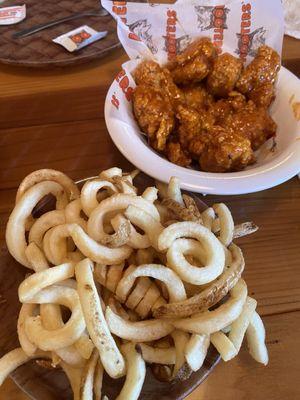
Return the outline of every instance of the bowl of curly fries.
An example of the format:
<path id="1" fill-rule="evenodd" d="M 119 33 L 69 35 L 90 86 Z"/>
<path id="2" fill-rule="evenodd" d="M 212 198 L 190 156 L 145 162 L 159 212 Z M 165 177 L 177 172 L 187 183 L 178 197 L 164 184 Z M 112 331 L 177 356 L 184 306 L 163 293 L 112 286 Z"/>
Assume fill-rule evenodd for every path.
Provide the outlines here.
<path id="1" fill-rule="evenodd" d="M 98 399 L 122 400 L 155 399 L 159 391 L 162 399 L 182 399 L 206 377 L 221 357 L 226 362 L 237 356 L 246 337 L 250 355 L 258 362 L 266 365 L 268 361 L 264 325 L 256 310 L 257 302 L 247 291 L 247 285 L 242 276 L 245 265 L 242 249 L 233 242 L 236 238 L 254 233 L 258 228 L 252 221 L 236 225 L 228 207 L 222 203 L 207 206 L 197 198 L 182 192 L 179 179 L 172 177 L 168 184 L 158 182 L 141 190 L 134 182 L 139 171 L 125 173 L 117 167 L 103 171 L 79 185 L 62 172 L 46 169 L 33 172 L 21 182 L 16 195 L 16 201 L 6 226 L 6 242 L 9 253 L 27 272 L 14 295 L 21 304 L 17 326 L 19 345 L 0 358 L 0 383 L 18 367 L 25 368 L 28 362 L 35 360 L 58 374 L 64 372 L 69 381 L 68 398 L 87 400 Z M 56 377 L 50 389 L 60 396 Z M 44 207 L 51 200 L 52 207 Z"/>

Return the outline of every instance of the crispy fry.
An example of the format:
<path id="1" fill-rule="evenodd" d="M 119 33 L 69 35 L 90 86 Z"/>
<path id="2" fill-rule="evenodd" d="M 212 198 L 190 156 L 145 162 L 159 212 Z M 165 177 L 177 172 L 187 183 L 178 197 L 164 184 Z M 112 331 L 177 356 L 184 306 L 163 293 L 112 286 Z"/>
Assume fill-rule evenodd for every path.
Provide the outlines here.
<path id="1" fill-rule="evenodd" d="M 190 255 L 199 260 L 205 265 L 206 257 L 207 255 L 202 246 L 201 243 L 192 239 L 176 239 L 167 252 L 167 260 L 168 264 L 179 276 L 184 281 L 196 285 L 200 285 L 208 283 L 217 278 L 223 271 L 223 266 L 220 264 L 214 264 L 201 267 L 196 266 L 187 261 L 185 257 L 186 255 Z"/>
<path id="2" fill-rule="evenodd" d="M 140 349 L 141 347 L 142 355 L 143 359 L 148 363 L 153 364 L 151 363 L 160 364 L 175 364 L 176 356 L 176 354 L 175 347 L 162 348 L 158 348 L 148 345 L 145 343 L 139 343 Z"/>
<path id="3" fill-rule="evenodd" d="M 151 280 L 147 277 L 142 277 L 137 279 L 135 287 L 129 295 L 125 303 L 127 307 L 131 309 L 135 309 L 135 308 L 138 304 L 144 297 L 146 293 L 151 285 Z"/>
<path id="4" fill-rule="evenodd" d="M 113 265 L 108 268 L 107 275 L 107 279 L 105 284 L 103 285 L 112 292 L 114 293 L 116 289 L 118 284 L 122 277 L 122 273 L 125 265 L 124 263 L 120 263 L 122 264 Z"/>
<path id="5" fill-rule="evenodd" d="M 190 368 L 194 371 L 198 371 L 202 366 L 205 359 L 210 342 L 209 335 L 201 335 L 193 334 L 190 338 L 185 347 L 184 354 L 185 352 L 185 358 Z"/>
<path id="6" fill-rule="evenodd" d="M 38 202 L 46 195 L 50 193 L 57 197 L 62 194 L 62 187 L 55 182 L 45 181 L 46 182 L 41 182 L 28 189 L 21 197 L 12 212 L 9 218 L 6 229 L 6 242 L 9 251 L 16 260 L 26 267 L 31 268 L 26 256 L 25 252 L 27 245 L 25 237 L 25 224 L 26 220 Z"/>
<path id="7" fill-rule="evenodd" d="M 34 242 L 37 246 L 42 247 L 43 238 L 45 233 L 51 228 L 58 225 L 64 224 L 66 221 L 65 214 L 64 210 L 53 210 L 43 214 L 40 218 L 36 219 L 34 223 L 29 232 L 29 243 Z"/>
<path id="8" fill-rule="evenodd" d="M 98 360 L 95 371 L 94 382 L 94 390 L 95 400 L 101 400 L 102 389 L 103 373 L 103 367 L 101 362 L 99 358 Z"/>
<path id="9" fill-rule="evenodd" d="M 79 191 L 75 183 L 66 175 L 59 171 L 54 170 L 50 169 L 42 169 L 33 172 L 27 176 L 21 183 L 18 189 L 16 197 L 16 203 L 18 203 L 22 196 L 31 188 L 35 185 L 42 182 L 47 181 L 55 182 L 59 184 L 63 188 L 67 194 L 69 200 L 75 199 L 79 197 Z"/>
<path id="10" fill-rule="evenodd" d="M 36 353 L 31 356 L 29 356 L 20 348 L 16 348 L 3 356 L 0 360 L 0 385 L 2 385 L 3 381 L 8 377 L 10 373 L 16 369 L 18 367 L 26 363 L 32 359 L 44 357 L 48 356 L 47 355 L 47 353 L 40 352 Z"/>
<path id="11" fill-rule="evenodd" d="M 36 244 L 32 242 L 27 247 L 25 251 L 25 254 L 33 270 L 37 272 L 42 271 L 50 267 L 49 266 L 49 265 L 45 257 L 45 256 L 41 250 Z"/>
<path id="12" fill-rule="evenodd" d="M 106 235 L 103 228 L 104 216 L 108 213 L 114 211 L 120 211 L 125 210 L 128 206 L 133 205 L 138 208 L 143 210 L 152 216 L 155 220 L 159 221 L 159 214 L 154 205 L 151 203 L 141 198 L 143 197 L 124 194 L 115 194 L 109 198 L 104 200 L 94 209 L 89 218 L 88 223 L 88 235 L 95 240 L 99 241 L 105 237 Z"/>
<path id="13" fill-rule="evenodd" d="M 123 375 L 125 371 L 125 365 L 124 360 L 108 328 L 107 324 L 103 315 L 97 291 L 94 283 L 92 271 L 93 265 L 91 261 L 86 259 L 76 265 L 75 272 L 78 284 L 78 290 L 81 306 L 85 317 L 87 328 L 92 339 L 99 352 L 102 364 L 107 373 L 112 377 L 119 377 Z"/>
<path id="14" fill-rule="evenodd" d="M 256 311 L 253 314 L 246 332 L 247 342 L 248 342 L 249 352 L 256 361 L 266 365 L 268 364 L 268 352 L 265 343 L 265 329 L 262 321 L 260 317 Z"/>
<path id="15" fill-rule="evenodd" d="M 42 290 L 31 299 L 31 302 L 39 304 L 45 304 L 50 303 L 63 305 L 72 311 L 72 315 L 66 324 L 61 328 L 54 330 L 48 330 L 43 327 L 40 316 L 27 318 L 25 322 L 25 331 L 30 341 L 36 344 L 41 350 L 56 350 L 71 345 L 77 340 L 78 340 L 85 328 L 85 324 L 81 309 L 77 292 L 73 289 L 67 287 L 57 286 L 52 286 Z"/>
<path id="16" fill-rule="evenodd" d="M 231 324 L 231 329 L 228 338 L 233 344 L 239 353 L 244 336 L 257 306 L 257 302 L 251 297 L 247 297 L 246 301 L 244 305 L 241 313 L 238 318 L 234 320 Z"/>
<path id="17" fill-rule="evenodd" d="M 65 209 L 65 215 L 66 223 L 76 223 L 82 227 L 82 229 L 86 230 L 87 226 L 87 221 L 81 216 L 81 212 L 83 211 L 81 199 L 79 198 L 74 200 L 67 205 Z"/>
<path id="18" fill-rule="evenodd" d="M 74 264 L 70 263 L 66 263 L 56 267 L 35 273 L 31 275 L 23 281 L 19 287 L 19 299 L 21 303 L 31 302 L 30 301 L 38 292 L 46 287 L 74 276 Z"/>
<path id="19" fill-rule="evenodd" d="M 202 222 L 201 217 L 202 216 L 195 215 L 194 210 L 190 208 L 187 208 L 179 203 L 172 199 L 169 198 L 162 201 L 162 205 L 166 206 L 169 209 L 174 213 L 179 220 L 186 221 L 191 221 L 200 223 Z"/>
<path id="20" fill-rule="evenodd" d="M 218 215 L 220 223 L 220 231 L 219 240 L 227 247 L 229 246 L 233 239 L 234 228 L 234 224 L 233 219 L 230 212 L 228 208 L 225 204 L 221 203 L 220 204 L 216 204 L 212 206 L 216 214 Z"/>
<path id="21" fill-rule="evenodd" d="M 145 363 L 141 356 L 140 352 L 138 352 L 134 343 L 128 343 L 121 346 L 121 348 L 125 358 L 126 359 L 127 371 L 125 382 L 120 393 L 115 400 L 138 400 L 144 381 L 146 373 L 146 368 Z"/>
<path id="22" fill-rule="evenodd" d="M 35 304 L 22 304 L 18 319 L 17 328 L 19 341 L 22 349 L 26 354 L 26 355 L 31 356 L 36 352 L 37 348 L 37 346 L 29 340 L 26 334 L 25 329 L 25 322 L 28 317 L 34 316 L 36 311 L 37 311 L 37 305 Z"/>
<path id="23" fill-rule="evenodd" d="M 213 311 L 206 311 L 190 318 L 172 321 L 172 323 L 177 329 L 181 329 L 192 333 L 203 334 L 210 334 L 218 331 L 229 325 L 239 317 L 243 309 L 247 296 L 247 287 L 244 281 L 240 280 L 230 291 L 230 299 Z"/>
<path id="24" fill-rule="evenodd" d="M 106 309 L 105 317 L 111 332 L 117 336 L 123 339 L 130 340 L 136 342 L 140 342 L 144 341 L 146 342 L 156 340 L 161 338 L 167 335 L 172 332 L 173 328 L 171 324 L 163 320 L 151 319 L 143 321 L 133 322 L 125 321 L 119 316 L 108 306 Z"/>
<path id="25" fill-rule="evenodd" d="M 158 189 L 155 187 L 150 187 L 146 188 L 142 195 L 142 198 L 152 203 L 153 203 L 157 200 L 158 196 Z"/>
<path id="26" fill-rule="evenodd" d="M 139 303 L 137 307 L 135 308 L 135 312 L 143 319 L 145 319 L 150 314 L 152 307 L 159 298 L 160 296 L 160 292 L 154 282 L 152 282 L 144 297 Z"/>
<path id="27" fill-rule="evenodd" d="M 158 245 L 157 242 L 158 236 L 163 229 L 163 226 L 152 216 L 143 210 L 134 206 L 129 206 L 126 211 L 125 215 L 132 223 L 136 225 L 146 233 L 149 239 L 152 246 L 156 249 L 158 249 Z"/>
<path id="28" fill-rule="evenodd" d="M 181 205 L 184 205 L 182 194 L 181 195 L 180 183 L 179 179 L 176 177 L 171 177 L 167 188 L 167 198 L 171 199 L 175 201 Z"/>
<path id="29" fill-rule="evenodd" d="M 124 302 L 134 282 L 137 277 L 146 276 L 163 281 L 167 286 L 169 294 L 171 301 L 181 301 L 186 299 L 186 295 L 185 291 L 184 286 L 181 281 L 175 273 L 170 269 L 162 265 L 154 264 L 148 264 L 131 269 L 130 273 L 119 282 L 116 293 L 117 297 L 121 299 Z"/>
<path id="30" fill-rule="evenodd" d="M 171 334 L 172 337 L 174 342 L 176 357 L 175 363 L 172 375 L 173 378 L 175 378 L 180 370 L 183 366 L 185 362 L 185 354 L 184 352 L 190 337 L 191 336 L 187 333 L 179 330 L 174 330 Z"/>
<path id="31" fill-rule="evenodd" d="M 99 204 L 97 199 L 97 195 L 100 190 L 104 189 L 110 194 L 114 194 L 118 192 L 118 190 L 114 184 L 107 180 L 99 179 L 94 179 L 96 180 L 87 181 L 82 188 L 81 193 L 81 197 L 82 207 L 86 215 L 89 216 L 92 212 Z"/>
<path id="32" fill-rule="evenodd" d="M 224 333 L 219 331 L 212 334 L 210 337 L 211 342 L 220 354 L 223 360 L 224 361 L 228 361 L 235 357 L 238 353 L 237 350 L 233 344 Z"/>
<path id="33" fill-rule="evenodd" d="M 175 318 L 188 316 L 209 308 L 214 305 L 219 301 L 232 289 L 239 279 L 244 269 L 244 259 L 241 251 L 237 246 L 232 244 L 230 248 L 233 255 L 233 259 L 232 263 L 228 269 L 224 271 L 222 275 L 206 289 L 183 302 L 166 304 L 154 310 L 154 317 L 162 317 Z"/>
<path id="34" fill-rule="evenodd" d="M 249 235 L 256 232 L 259 228 L 259 227 L 252 222 L 246 222 L 235 226 L 234 228 L 233 237 L 234 239 L 237 238 Z"/>
<path id="35" fill-rule="evenodd" d="M 90 358 L 86 364 L 81 377 L 79 396 L 79 400 L 89 400 L 93 398 L 94 376 L 96 367 L 99 357 L 98 351 L 95 349 L 92 354 Z"/>

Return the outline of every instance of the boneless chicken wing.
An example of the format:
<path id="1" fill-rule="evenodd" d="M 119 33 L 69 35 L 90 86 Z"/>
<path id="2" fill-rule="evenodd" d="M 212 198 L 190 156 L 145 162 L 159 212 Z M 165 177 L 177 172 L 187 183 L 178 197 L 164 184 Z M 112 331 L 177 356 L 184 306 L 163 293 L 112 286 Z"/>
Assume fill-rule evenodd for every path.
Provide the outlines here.
<path id="1" fill-rule="evenodd" d="M 207 79 L 207 86 L 210 93 L 216 96 L 220 97 L 224 97 L 228 95 L 234 89 L 235 85 L 239 78 L 242 71 L 243 64 L 241 60 L 233 56 L 228 53 L 224 53 L 215 59 L 210 72 Z"/>
<path id="2" fill-rule="evenodd" d="M 275 83 L 281 64 L 279 55 L 276 51 L 269 47 L 264 45 L 259 48 L 256 56 L 250 64 L 245 68 L 240 77 L 236 85 L 236 89 L 242 93 L 250 96 L 251 91 L 256 89 L 265 84 L 268 83 L 273 85 Z M 272 88 L 269 84 L 269 90 L 273 91 Z"/>
<path id="3" fill-rule="evenodd" d="M 152 87 L 143 85 L 138 85 L 133 94 L 133 109 L 135 117 L 141 129 L 148 135 L 150 143 L 156 150 L 162 151 L 165 147 L 167 138 L 174 128 L 175 120 L 173 109 L 168 97 L 163 96 L 162 92 Z"/>
<path id="4" fill-rule="evenodd" d="M 188 150 L 192 158 L 197 160 L 204 149 L 206 144 L 209 139 L 209 132 L 212 127 L 214 123 L 214 119 L 212 115 L 204 110 L 200 110 L 200 112 L 192 108 L 185 106 L 179 106 L 177 111 L 176 116 L 179 122 L 178 133 L 180 143 L 183 148 Z"/>
<path id="5" fill-rule="evenodd" d="M 274 84 L 270 82 L 266 82 L 257 87 L 256 87 L 250 91 L 249 96 L 248 94 L 249 99 L 253 101 L 257 107 L 261 107 L 268 108 L 271 104 L 275 98 L 275 89 Z"/>
<path id="6" fill-rule="evenodd" d="M 199 159 L 200 166 L 203 171 L 216 172 L 222 172 L 239 171 L 254 161 L 253 151 L 252 150 L 250 140 L 241 135 L 220 127 L 215 126 L 211 132 L 211 139 L 207 144 Z"/>
<path id="7" fill-rule="evenodd" d="M 213 102 L 213 95 L 209 94 L 205 87 L 200 84 L 196 86 L 192 85 L 190 85 L 181 87 L 181 90 L 184 96 L 185 104 L 189 107 L 193 108 L 197 110 L 207 109 Z"/>
<path id="8" fill-rule="evenodd" d="M 178 103 L 184 102 L 184 96 L 180 89 L 174 84 L 171 74 L 169 70 L 165 68 L 161 68 L 157 62 L 151 61 L 145 61 L 140 63 L 134 72 L 135 81 L 137 85 L 150 86 L 160 91 L 165 95 L 168 96 L 170 101 L 175 108 Z"/>
<path id="9" fill-rule="evenodd" d="M 209 38 L 201 38 L 192 43 L 187 47 L 183 53 L 177 56 L 174 62 L 171 66 L 171 71 L 173 79 L 176 84 L 186 84 L 195 82 L 199 82 L 205 78 L 208 74 L 210 70 L 213 61 L 216 57 L 217 53 L 216 49 Z"/>
<path id="10" fill-rule="evenodd" d="M 172 163 L 185 167 L 190 165 L 192 160 L 191 159 L 187 151 L 184 151 L 184 150 L 179 142 L 175 141 L 171 141 L 167 144 L 166 149 L 166 155 L 167 157 Z"/>
<path id="11" fill-rule="evenodd" d="M 276 132 L 276 124 L 265 109 L 261 107 L 257 108 L 250 100 L 246 107 L 242 109 L 237 112 L 230 115 L 227 119 L 225 125 L 226 129 L 228 129 L 240 134 L 250 140 L 251 144 L 253 150 L 256 150 L 264 143 L 269 139 L 275 136 Z"/>

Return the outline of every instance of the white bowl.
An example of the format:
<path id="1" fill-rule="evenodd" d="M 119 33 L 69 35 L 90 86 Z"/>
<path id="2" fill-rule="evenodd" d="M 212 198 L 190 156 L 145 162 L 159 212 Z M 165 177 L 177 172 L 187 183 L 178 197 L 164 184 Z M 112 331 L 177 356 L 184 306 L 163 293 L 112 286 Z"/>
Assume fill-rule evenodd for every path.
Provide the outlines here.
<path id="1" fill-rule="evenodd" d="M 147 143 L 144 136 L 140 134 L 136 125 L 132 126 L 112 117 L 112 107 L 111 98 L 118 89 L 118 83 L 114 80 L 108 92 L 105 103 L 105 119 L 110 136 L 119 150 L 130 162 L 150 176 L 164 182 L 168 182 L 171 176 L 176 176 L 180 179 L 182 188 L 190 191 L 208 194 L 219 194 L 223 195 L 242 194 L 260 191 L 283 183 L 300 172 L 300 122 L 296 120 L 292 107 L 292 103 L 300 100 L 300 80 L 285 68 L 281 67 L 278 81 L 276 99 L 271 109 L 271 114 L 278 125 L 276 140 L 277 145 L 275 151 L 268 151 L 266 146 L 259 151 L 257 160 L 255 164 L 240 172 L 226 173 L 210 173 L 184 168 L 171 163 L 153 150 Z"/>

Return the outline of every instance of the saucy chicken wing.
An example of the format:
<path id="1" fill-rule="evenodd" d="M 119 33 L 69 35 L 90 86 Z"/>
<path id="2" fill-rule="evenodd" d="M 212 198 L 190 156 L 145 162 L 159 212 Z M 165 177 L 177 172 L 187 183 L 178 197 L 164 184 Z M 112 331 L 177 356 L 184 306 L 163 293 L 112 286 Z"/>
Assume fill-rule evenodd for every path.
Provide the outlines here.
<path id="1" fill-rule="evenodd" d="M 244 168 L 255 160 L 251 146 L 250 140 L 241 135 L 220 127 L 214 127 L 211 133 L 211 139 L 207 144 L 199 159 L 200 166 L 203 171 L 216 172 L 223 172 L 238 171 Z"/>
<path id="2" fill-rule="evenodd" d="M 213 102 L 213 95 L 209 94 L 205 87 L 200 84 L 196 86 L 190 85 L 181 87 L 181 90 L 184 96 L 185 100 L 185 104 L 189 107 L 193 108 L 197 110 L 207 109 Z"/>
<path id="3" fill-rule="evenodd" d="M 264 45 L 259 48 L 256 56 L 250 64 L 245 68 L 240 77 L 236 85 L 236 89 L 242 93 L 250 96 L 251 91 L 258 88 L 262 85 L 269 83 L 273 85 L 275 83 L 281 64 L 279 55 L 276 51 L 269 47 Z"/>
<path id="4" fill-rule="evenodd" d="M 165 147 L 167 138 L 174 128 L 175 118 L 172 106 L 167 96 L 164 96 L 161 91 L 149 86 L 141 85 L 138 85 L 134 91 L 133 96 L 133 109 L 135 117 L 141 129 L 148 135 L 150 143 L 156 150 L 162 151 Z"/>
<path id="5" fill-rule="evenodd" d="M 179 122 L 178 133 L 179 141 L 183 149 L 187 149 L 193 159 L 199 160 L 198 159 L 204 148 L 206 143 L 209 139 L 209 135 L 208 133 L 214 123 L 214 119 L 211 114 L 203 110 L 199 112 L 193 108 L 189 108 L 185 106 L 179 106 L 177 112 L 176 116 Z"/>
<path id="6" fill-rule="evenodd" d="M 165 68 L 161 68 L 156 62 L 152 61 L 144 61 L 137 67 L 134 73 L 135 82 L 138 85 L 150 86 L 160 91 L 164 94 L 168 96 L 172 104 L 176 107 L 177 104 L 185 101 L 184 96 L 180 89 L 174 84 L 171 74 L 169 70 Z"/>
<path id="7" fill-rule="evenodd" d="M 199 82 L 205 78 L 208 74 L 210 70 L 212 63 L 216 57 L 217 53 L 216 49 L 209 38 L 201 38 L 190 44 L 181 54 L 176 57 L 175 61 L 170 68 L 174 82 L 177 84 L 186 84 L 190 83 Z"/>
<path id="8" fill-rule="evenodd" d="M 257 108 L 250 100 L 246 107 L 232 114 L 228 117 L 224 126 L 225 128 L 233 131 L 242 135 L 250 140 L 251 144 L 253 150 L 256 150 L 264 143 L 270 138 L 275 136 L 277 127 L 275 122 L 273 120 L 269 115 L 265 108 Z"/>
<path id="9" fill-rule="evenodd" d="M 241 60 L 233 56 L 228 53 L 224 53 L 215 59 L 210 72 L 207 79 L 207 83 L 208 91 L 212 94 L 219 97 L 224 97 L 228 95 L 234 88 L 241 74 L 242 70 L 243 64 Z"/>
<path id="10" fill-rule="evenodd" d="M 183 167 L 189 166 L 190 165 L 192 160 L 191 159 L 187 151 L 184 151 L 182 147 L 179 142 L 171 141 L 167 144 L 166 149 L 166 155 L 169 160 L 173 163 Z"/>

